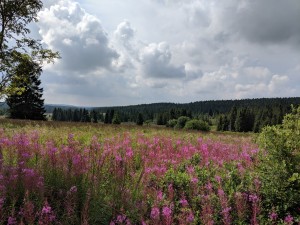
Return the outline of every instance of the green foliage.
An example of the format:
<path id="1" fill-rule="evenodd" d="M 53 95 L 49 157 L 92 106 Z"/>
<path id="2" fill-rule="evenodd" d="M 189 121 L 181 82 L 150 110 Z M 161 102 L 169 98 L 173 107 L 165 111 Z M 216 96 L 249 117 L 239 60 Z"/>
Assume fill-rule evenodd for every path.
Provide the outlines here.
<path id="1" fill-rule="evenodd" d="M 210 129 L 209 125 L 206 122 L 199 120 L 194 119 L 192 120 L 187 121 L 184 127 L 184 129 L 197 130 L 205 131 L 209 131 Z"/>
<path id="2" fill-rule="evenodd" d="M 27 36 L 30 32 L 28 25 L 33 22 L 37 22 L 37 15 L 43 6 L 42 0 L 25 0 L 19 1 L 1 0 L 0 15 L 0 70 L 2 73 L 0 80 L 0 95 L 22 93 L 24 90 L 14 87 L 7 88 L 10 84 L 13 78 L 20 75 L 14 73 L 15 67 L 19 65 L 19 60 L 14 56 L 26 54 L 31 60 L 40 65 L 45 61 L 48 62 L 53 62 L 54 58 L 59 58 L 59 54 L 47 49 L 43 49 L 41 42 Z"/>
<path id="3" fill-rule="evenodd" d="M 41 72 L 41 66 L 35 62 L 26 54 L 17 54 L 16 52 L 15 56 L 18 62 L 12 70 L 14 75 L 15 75 L 12 79 L 10 86 L 11 92 L 15 94 L 8 94 L 7 101 L 8 106 L 10 107 L 9 112 L 11 118 L 18 119 L 23 119 L 44 120 L 46 119 L 44 115 L 45 111 L 44 106 L 44 100 L 42 99 L 43 89 L 39 87 L 41 83 L 39 79 Z M 14 91 L 19 90 L 17 93 Z"/>
<path id="4" fill-rule="evenodd" d="M 166 126 L 169 127 L 174 128 L 177 124 L 177 119 L 172 119 L 168 121 Z"/>
<path id="5" fill-rule="evenodd" d="M 121 122 L 120 117 L 118 113 L 114 113 L 113 119 L 112 120 L 112 124 L 118 124 L 116 125 L 121 124 Z"/>
<path id="6" fill-rule="evenodd" d="M 170 169 L 168 170 L 165 175 L 164 180 L 165 187 L 168 187 L 171 183 L 175 189 L 179 192 L 181 191 L 185 191 L 188 189 L 190 181 L 190 179 L 189 175 L 185 172 L 177 171 L 179 170 Z"/>
<path id="7" fill-rule="evenodd" d="M 144 120 L 142 113 L 139 113 L 137 119 L 136 124 L 141 126 L 142 124 L 143 126 Z"/>
<path id="8" fill-rule="evenodd" d="M 175 127 L 175 128 L 179 128 L 180 129 L 184 128 L 184 127 L 186 123 L 186 122 L 190 120 L 190 118 L 186 116 L 182 116 L 178 118 L 177 123 Z"/>
<path id="9" fill-rule="evenodd" d="M 285 115 L 282 125 L 272 126 L 265 127 L 260 135 L 258 140 L 260 147 L 266 150 L 266 153 L 262 152 L 261 159 L 261 163 L 258 171 L 262 181 L 262 193 L 264 200 L 264 208 L 268 210 L 275 208 L 282 217 L 288 212 L 295 216 L 299 215 L 300 201 L 299 203 L 300 195 L 300 178 L 299 180 L 300 167 L 300 107 L 296 108 L 292 107 L 292 113 Z"/>

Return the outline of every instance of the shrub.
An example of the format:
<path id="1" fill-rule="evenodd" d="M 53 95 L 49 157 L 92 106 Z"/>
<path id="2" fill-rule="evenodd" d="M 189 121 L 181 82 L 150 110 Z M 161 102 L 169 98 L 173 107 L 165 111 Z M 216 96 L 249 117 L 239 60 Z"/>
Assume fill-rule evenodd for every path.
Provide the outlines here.
<path id="1" fill-rule="evenodd" d="M 184 129 L 199 130 L 204 131 L 209 131 L 210 129 L 210 128 L 207 122 L 205 122 L 201 120 L 192 119 L 194 120 L 187 121 L 185 125 Z"/>
<path id="2" fill-rule="evenodd" d="M 186 116 L 182 116 L 178 118 L 177 123 L 175 127 L 175 128 L 179 128 L 180 129 L 184 128 L 184 127 L 186 123 L 186 122 L 190 120 L 190 118 Z"/>
<path id="3" fill-rule="evenodd" d="M 173 129 L 177 124 L 177 120 L 176 119 L 172 119 L 168 121 L 166 126 L 168 127 L 172 127 Z"/>
<path id="4" fill-rule="evenodd" d="M 262 191 L 264 208 L 268 211 L 275 210 L 282 219 L 285 216 L 289 213 L 294 216 L 299 215 L 300 203 L 300 176 L 299 178 L 300 170 L 300 107 L 297 109 L 292 107 L 292 113 L 285 116 L 282 125 L 270 126 L 264 128 L 258 139 L 261 148 L 265 149 L 267 151 L 261 153 L 261 161 L 259 169 L 259 173 L 262 183 Z"/>

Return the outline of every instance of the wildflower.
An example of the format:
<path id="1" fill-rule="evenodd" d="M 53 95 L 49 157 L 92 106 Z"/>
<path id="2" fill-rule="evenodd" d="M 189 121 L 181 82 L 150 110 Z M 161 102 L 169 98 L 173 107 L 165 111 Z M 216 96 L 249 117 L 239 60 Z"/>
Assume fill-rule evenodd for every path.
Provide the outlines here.
<path id="1" fill-rule="evenodd" d="M 269 214 L 269 218 L 274 221 L 275 220 L 276 220 L 278 216 L 276 212 L 273 211 L 273 212 Z"/>
<path id="2" fill-rule="evenodd" d="M 192 223 L 194 220 L 194 214 L 191 212 L 190 212 L 187 218 L 187 222 Z"/>
<path id="3" fill-rule="evenodd" d="M 150 217 L 153 219 L 159 219 L 160 213 L 160 211 L 158 207 L 153 207 L 151 211 L 151 213 Z"/>
<path id="4" fill-rule="evenodd" d="M 249 201 L 255 203 L 256 201 L 257 203 L 259 199 L 257 195 L 253 194 L 252 196 L 250 193 L 249 197 Z"/>
<path id="5" fill-rule="evenodd" d="M 160 191 L 158 191 L 157 198 L 160 202 L 163 198 L 163 193 L 160 189 Z"/>
<path id="6" fill-rule="evenodd" d="M 219 176 L 215 176 L 216 181 L 219 183 L 221 183 L 221 177 Z"/>
<path id="7" fill-rule="evenodd" d="M 191 179 L 191 182 L 196 184 L 196 182 L 197 184 L 199 180 L 197 179 L 199 178 L 194 177 Z"/>
<path id="8" fill-rule="evenodd" d="M 164 206 L 162 212 L 163 216 L 169 218 L 171 217 L 172 211 L 168 206 Z"/>
<path id="9" fill-rule="evenodd" d="M 50 214 L 51 212 L 51 207 L 49 206 L 44 206 L 42 209 L 42 213 L 45 214 Z"/>
<path id="10" fill-rule="evenodd" d="M 206 189 L 211 191 L 213 187 L 211 183 L 209 181 L 206 185 Z"/>
<path id="11" fill-rule="evenodd" d="M 290 215 L 286 216 L 284 220 L 285 224 L 289 224 L 289 225 L 293 223 L 293 219 L 295 219 L 289 214 Z"/>
<path id="12" fill-rule="evenodd" d="M 17 220 L 13 217 L 9 217 L 8 220 L 7 225 L 13 225 L 17 224 Z"/>
<path id="13" fill-rule="evenodd" d="M 188 201 L 184 198 L 179 201 L 182 206 L 184 207 L 188 205 Z"/>
<path id="14" fill-rule="evenodd" d="M 124 215 L 118 215 L 116 221 L 119 223 L 124 223 L 122 222 L 126 221 L 126 216 Z"/>

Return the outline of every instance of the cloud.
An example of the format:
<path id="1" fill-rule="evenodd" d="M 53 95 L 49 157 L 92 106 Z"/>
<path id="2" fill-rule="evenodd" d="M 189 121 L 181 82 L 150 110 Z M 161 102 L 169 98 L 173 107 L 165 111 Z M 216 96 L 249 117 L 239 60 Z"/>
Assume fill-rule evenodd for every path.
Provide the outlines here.
<path id="1" fill-rule="evenodd" d="M 175 66 L 171 64 L 171 60 L 172 56 L 169 46 L 166 42 L 162 42 L 158 43 L 152 43 L 148 45 L 141 50 L 140 57 L 141 62 L 142 66 L 142 69 L 146 77 L 157 78 L 184 78 L 185 76 L 185 67 L 183 66 Z"/>
<path id="2" fill-rule="evenodd" d="M 44 43 L 51 48 L 59 51 L 63 59 L 57 62 L 59 68 L 66 71 L 87 72 L 100 68 L 111 69 L 114 61 L 118 59 L 118 53 L 110 45 L 108 35 L 104 30 L 99 19 L 89 14 L 76 2 L 69 0 L 62 0 L 47 8 L 46 8 L 39 12 L 39 21 L 38 25 L 40 29 L 39 32 L 42 37 Z"/>
<path id="3" fill-rule="evenodd" d="M 131 26 L 130 22 L 126 20 L 122 22 L 117 26 L 117 28 L 114 33 L 115 36 L 118 40 L 122 41 L 123 44 L 127 46 L 129 41 L 133 39 L 135 31 L 134 30 Z"/>
<path id="4" fill-rule="evenodd" d="M 114 0 L 106 1 L 88 0 L 76 2 L 76 0 L 45 0 L 45 7 L 39 15 L 40 19 L 39 27 L 42 40 L 50 48 L 60 51 L 63 58 L 54 65 L 44 67 L 44 71 L 50 75 L 43 78 L 46 102 L 59 100 L 63 103 L 103 105 L 132 104 L 167 101 L 184 102 L 213 99 L 227 99 L 261 97 L 299 96 L 300 92 L 299 64 L 300 28 L 298 24 L 300 7 L 298 0 L 275 1 L 271 0 L 230 0 L 226 1 L 210 0 L 150 0 L 142 1 L 128 0 L 124 1 Z"/>
<path id="5" fill-rule="evenodd" d="M 300 29 L 298 21 L 300 21 L 300 5 L 298 0 L 275 1 L 271 0 L 264 0 L 242 1 L 232 0 L 216 4 L 217 8 L 216 19 L 223 25 L 222 29 L 226 30 L 232 35 L 236 35 L 254 43 L 261 44 L 272 44 L 276 43 L 281 44 L 289 42 L 296 44 L 300 44 Z"/>

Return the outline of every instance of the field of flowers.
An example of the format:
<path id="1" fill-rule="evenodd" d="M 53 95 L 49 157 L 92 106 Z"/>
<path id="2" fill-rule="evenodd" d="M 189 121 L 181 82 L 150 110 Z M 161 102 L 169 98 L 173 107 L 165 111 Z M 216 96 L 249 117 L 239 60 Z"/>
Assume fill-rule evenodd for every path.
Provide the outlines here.
<path id="1" fill-rule="evenodd" d="M 62 123 L 20 123 L 2 120 L 0 124 L 0 224 L 196 224 L 293 224 L 295 218 L 288 214 L 280 218 L 275 211 L 268 211 L 262 208 L 261 181 L 256 170 L 261 152 L 255 142 L 255 136 L 250 134 L 244 135 L 179 131 L 167 129 L 127 126 L 86 125 Z"/>

